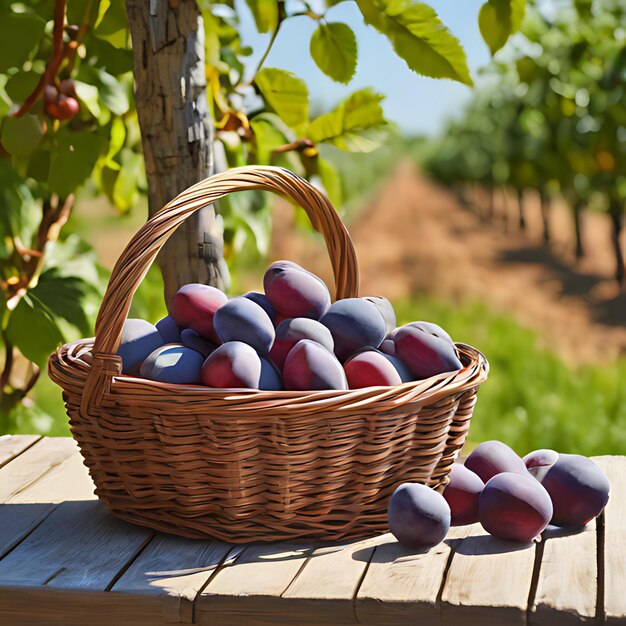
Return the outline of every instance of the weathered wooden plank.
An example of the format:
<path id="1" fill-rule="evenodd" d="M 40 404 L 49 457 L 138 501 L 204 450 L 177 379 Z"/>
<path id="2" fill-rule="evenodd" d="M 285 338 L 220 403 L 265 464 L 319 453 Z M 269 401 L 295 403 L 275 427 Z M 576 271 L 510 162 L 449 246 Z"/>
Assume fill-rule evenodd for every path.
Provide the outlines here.
<path id="1" fill-rule="evenodd" d="M 48 472 L 33 481 L 33 474 L 21 471 L 8 476 L 3 484 L 6 494 L 10 494 L 4 504 L 0 504 L 0 558 L 16 545 L 50 514 L 58 502 L 69 500 L 81 500 L 94 499 L 93 484 L 83 463 L 82 458 L 76 446 L 70 446 L 71 455 L 52 467 Z"/>
<path id="2" fill-rule="evenodd" d="M 6 465 L 0 469 L 0 504 L 11 500 L 15 501 L 16 496 L 30 485 L 34 483 L 71 456 L 77 450 L 77 446 L 72 438 L 44 438 Z"/>
<path id="3" fill-rule="evenodd" d="M 532 580 L 535 552 L 535 543 L 521 544 L 489 536 L 479 523 L 470 527 L 469 535 L 458 544 L 451 561 L 441 596 L 442 619 L 444 624 L 464 625 L 476 623 L 486 626 L 525 624 L 528 598 Z"/>
<path id="4" fill-rule="evenodd" d="M 15 546 L 45 519 L 56 506 L 52 504 L 0 504 L 0 560 Z"/>
<path id="5" fill-rule="evenodd" d="M 42 438 L 38 435 L 0 435 L 0 468 L 5 465 L 39 440 Z"/>
<path id="6" fill-rule="evenodd" d="M 186 539 L 158 533 L 112 588 L 111 601 L 116 603 L 118 594 L 160 595 L 165 597 L 160 600 L 164 614 L 167 608 L 167 614 L 172 621 L 192 621 L 193 603 L 200 591 L 217 569 L 232 548 L 232 545 L 219 541 L 202 541 Z"/>
<path id="7" fill-rule="evenodd" d="M 355 609 L 358 620 L 363 624 L 414 624 L 418 622 L 425 625 L 440 624 L 441 614 L 438 599 L 448 561 L 454 546 L 469 533 L 471 526 L 451 528 L 445 541 L 427 551 L 413 551 L 402 548 L 392 535 L 384 535 L 385 541 L 375 548 L 366 573 L 356 597 Z"/>
<path id="8" fill-rule="evenodd" d="M 556 626 L 587 622 L 594 618 L 596 608 L 597 586 L 596 524 L 593 520 L 583 530 L 561 529 L 550 527 L 543 533 L 543 552 L 535 596 L 528 617 L 528 623 L 534 626 Z"/>
<path id="9" fill-rule="evenodd" d="M 387 540 L 388 534 L 370 539 L 358 540 L 342 544 L 321 545 L 315 549 L 303 568 L 282 595 L 286 609 L 294 615 L 297 611 L 301 617 L 298 623 L 307 624 L 357 624 L 354 607 L 354 599 L 376 546 Z"/>
<path id="10" fill-rule="evenodd" d="M 118 520 L 111 515 L 99 501 L 89 500 L 62 503 L 22 542 L 0 562 L 0 586 L 44 586 L 80 590 L 104 591 L 113 582 L 133 557 L 151 537 L 152 533 L 139 527 Z"/>
<path id="11" fill-rule="evenodd" d="M 0 624 L 6 626 L 92 626 L 171 626 L 172 622 L 168 613 L 161 605 L 159 597 L 129 594 L 119 594 L 113 599 L 109 593 L 67 590 L 44 587 L 0 587 Z M 187 625 L 192 622 L 173 622 Z"/>
<path id="12" fill-rule="evenodd" d="M 314 549 L 304 544 L 274 543 L 276 544 L 249 544 L 232 562 L 228 562 L 217 573 L 213 579 L 201 593 L 195 604 L 195 619 L 198 624 L 219 624 L 224 626 L 234 624 L 295 624 L 294 615 L 285 612 L 286 604 L 282 601 L 281 596 L 296 576 Z"/>
<path id="13" fill-rule="evenodd" d="M 626 624 L 626 475 L 626 457 L 610 456 L 592 458 L 608 475 L 611 485 L 609 501 L 604 513 L 604 554 L 600 556 L 603 563 L 604 587 L 604 613 L 608 624 Z"/>
<path id="14" fill-rule="evenodd" d="M 4 501 L 8 503 L 56 503 L 80 500 L 95 500 L 94 485 L 84 464 L 83 459 L 77 447 L 74 446 L 70 455 L 59 463 L 52 466 L 46 473 L 36 480 L 16 489 L 12 495 Z"/>

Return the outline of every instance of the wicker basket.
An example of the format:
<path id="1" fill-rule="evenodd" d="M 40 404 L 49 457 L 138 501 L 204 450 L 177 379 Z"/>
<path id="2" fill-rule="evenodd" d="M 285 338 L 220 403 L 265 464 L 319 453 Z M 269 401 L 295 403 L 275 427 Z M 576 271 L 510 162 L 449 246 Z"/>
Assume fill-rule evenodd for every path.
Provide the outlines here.
<path id="1" fill-rule="evenodd" d="M 115 355 L 133 294 L 169 235 L 193 212 L 232 192 L 258 188 L 287 196 L 304 208 L 313 224 L 325 238 L 334 273 L 337 298 L 354 297 L 358 291 L 358 264 L 349 234 L 328 200 L 305 180 L 282 168 L 257 166 L 234 169 L 202 181 L 179 195 L 142 227 L 123 252 L 114 269 L 97 320 L 95 337 L 62 346 L 49 360 L 49 376 L 62 388 L 72 431 L 96 486 L 96 494 L 115 516 L 144 526 L 191 538 L 215 538 L 237 543 L 302 538 L 336 539 L 369 535 L 387 530 L 386 505 L 395 487 L 405 481 L 421 482 L 441 491 L 447 483 L 449 470 L 466 438 L 479 384 L 487 378 L 488 362 L 475 348 L 457 343 L 463 370 L 393 387 L 375 387 L 346 391 L 275 392 L 251 390 L 215 390 L 200 386 L 172 385 L 121 375 L 121 359 Z"/>

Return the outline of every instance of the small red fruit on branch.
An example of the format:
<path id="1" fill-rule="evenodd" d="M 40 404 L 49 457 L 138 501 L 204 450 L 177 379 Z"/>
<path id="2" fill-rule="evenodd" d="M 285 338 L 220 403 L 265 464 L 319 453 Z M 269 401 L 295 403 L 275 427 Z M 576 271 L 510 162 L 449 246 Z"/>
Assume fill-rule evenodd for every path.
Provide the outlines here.
<path id="1" fill-rule="evenodd" d="M 63 32 L 65 20 L 66 0 L 56 0 L 55 5 L 53 33 L 53 54 L 46 68 L 33 92 L 14 113 L 14 117 L 19 117 L 27 113 L 39 98 L 44 91 L 44 108 L 47 115 L 53 119 L 66 120 L 75 116 L 79 110 L 79 104 L 75 94 L 73 82 L 69 80 L 62 80 L 58 89 L 53 84 L 66 53 L 63 41 Z"/>
<path id="2" fill-rule="evenodd" d="M 44 111 L 51 119 L 66 120 L 73 118 L 79 111 L 80 106 L 76 98 L 70 95 L 66 95 L 60 89 L 64 89 L 62 84 L 58 90 L 54 85 L 46 85 L 44 91 Z M 61 83 L 71 83 L 69 88 L 66 84 L 64 88 L 73 90 L 73 86 L 72 81 L 65 80 Z"/>

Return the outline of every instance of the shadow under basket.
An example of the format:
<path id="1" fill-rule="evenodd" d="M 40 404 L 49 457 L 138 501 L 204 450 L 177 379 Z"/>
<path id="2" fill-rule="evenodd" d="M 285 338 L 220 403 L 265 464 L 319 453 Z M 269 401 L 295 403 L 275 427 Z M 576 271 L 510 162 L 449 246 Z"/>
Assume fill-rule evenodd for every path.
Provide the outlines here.
<path id="1" fill-rule="evenodd" d="M 235 543 L 301 539 L 333 540 L 378 534 L 387 530 L 387 502 L 397 486 L 404 482 L 420 482 L 442 491 L 467 434 L 479 386 L 488 376 L 488 362 L 476 348 L 456 343 L 463 369 L 403 385 L 342 391 L 265 391 L 238 389 L 218 390 L 201 386 L 165 384 L 121 374 L 121 361 L 116 353 L 133 294 L 168 236 L 193 212 L 227 194 L 248 189 L 265 189 L 288 197 L 303 207 L 326 241 L 334 273 L 337 298 L 358 296 L 358 267 L 350 236 L 329 201 L 305 180 L 282 168 L 256 166 L 230 170 L 205 180 L 183 192 L 146 223 L 131 240 L 115 266 L 98 317 L 95 337 L 62 346 L 48 361 L 49 377 L 62 388 L 71 428 L 96 487 L 96 493 L 110 511 L 119 518 L 161 531 L 191 538 L 215 538 Z"/>

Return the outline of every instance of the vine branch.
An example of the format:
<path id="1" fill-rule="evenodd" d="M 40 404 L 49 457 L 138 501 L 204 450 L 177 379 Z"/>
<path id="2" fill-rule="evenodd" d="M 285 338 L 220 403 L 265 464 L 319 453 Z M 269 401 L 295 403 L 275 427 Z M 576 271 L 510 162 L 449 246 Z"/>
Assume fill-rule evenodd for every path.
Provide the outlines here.
<path id="1" fill-rule="evenodd" d="M 38 99 L 46 85 L 51 83 L 57 74 L 65 52 L 63 42 L 63 32 L 65 20 L 66 0 L 55 0 L 54 24 L 53 29 L 53 54 L 46 68 L 34 90 L 13 115 L 15 117 L 20 117 L 29 111 Z"/>

